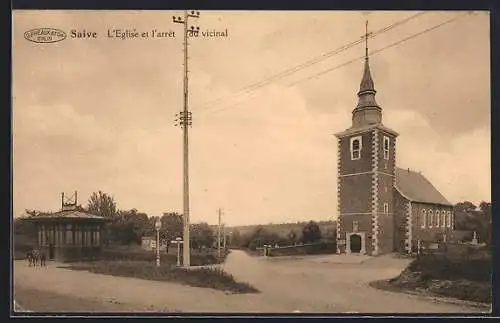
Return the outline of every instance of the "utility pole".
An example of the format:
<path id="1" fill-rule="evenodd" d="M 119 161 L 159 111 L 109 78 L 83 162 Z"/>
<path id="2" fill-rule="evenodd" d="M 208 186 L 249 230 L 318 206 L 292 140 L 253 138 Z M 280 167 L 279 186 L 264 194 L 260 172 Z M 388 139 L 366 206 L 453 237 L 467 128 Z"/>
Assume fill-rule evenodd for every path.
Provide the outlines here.
<path id="1" fill-rule="evenodd" d="M 217 244 L 218 256 L 220 259 L 221 255 L 221 249 L 220 251 L 221 243 L 221 219 L 222 211 L 220 207 L 218 210 L 218 223 L 217 240 Z"/>
<path id="2" fill-rule="evenodd" d="M 188 136 L 188 130 L 189 126 L 192 126 L 192 115 L 188 108 L 188 36 L 195 36 L 199 31 L 199 27 L 192 26 L 188 29 L 188 22 L 189 18 L 199 18 L 199 12 L 184 10 L 184 18 L 173 16 L 173 23 L 180 23 L 184 25 L 184 61 L 183 96 L 184 100 L 183 109 L 180 113 L 179 119 L 180 123 L 179 123 L 183 130 L 183 230 L 183 266 L 187 268 L 190 267 L 190 224 L 189 193 L 189 176 L 188 149 L 189 145 Z"/>
<path id="3" fill-rule="evenodd" d="M 223 227 L 223 249 L 225 253 L 226 247 L 226 234 L 227 236 L 226 229 L 226 225 L 224 222 Z"/>

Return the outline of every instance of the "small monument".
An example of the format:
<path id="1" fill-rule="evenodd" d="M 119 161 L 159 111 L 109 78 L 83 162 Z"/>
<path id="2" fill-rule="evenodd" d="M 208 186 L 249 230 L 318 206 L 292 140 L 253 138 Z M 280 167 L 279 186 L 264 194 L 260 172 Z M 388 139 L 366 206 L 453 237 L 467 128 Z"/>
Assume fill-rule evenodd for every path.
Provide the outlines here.
<path id="1" fill-rule="evenodd" d="M 473 234 L 472 243 L 473 245 L 477 245 L 478 244 L 477 233 L 475 230 Z"/>

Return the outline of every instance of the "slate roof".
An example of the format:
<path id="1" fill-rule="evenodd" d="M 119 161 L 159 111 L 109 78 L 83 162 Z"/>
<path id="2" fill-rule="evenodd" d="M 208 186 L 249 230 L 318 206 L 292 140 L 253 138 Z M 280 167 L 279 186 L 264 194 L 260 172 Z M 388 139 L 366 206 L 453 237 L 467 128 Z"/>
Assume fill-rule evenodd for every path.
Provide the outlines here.
<path id="1" fill-rule="evenodd" d="M 453 206 L 424 176 L 420 173 L 405 169 L 396 168 L 396 189 L 406 198 L 412 201 L 425 203 L 445 205 Z"/>
<path id="2" fill-rule="evenodd" d="M 53 213 L 43 213 L 36 215 L 26 218 L 30 220 L 47 219 L 78 219 L 97 220 L 106 221 L 107 219 L 103 217 L 88 213 L 76 210 L 66 210 Z"/>
<path id="3" fill-rule="evenodd" d="M 386 132 L 395 135 L 393 136 L 397 136 L 400 134 L 380 123 L 377 123 L 379 124 L 373 124 L 360 127 L 351 127 L 341 132 L 335 133 L 334 135 L 339 138 L 358 133 L 366 132 L 366 131 L 375 129 L 377 128 Z"/>

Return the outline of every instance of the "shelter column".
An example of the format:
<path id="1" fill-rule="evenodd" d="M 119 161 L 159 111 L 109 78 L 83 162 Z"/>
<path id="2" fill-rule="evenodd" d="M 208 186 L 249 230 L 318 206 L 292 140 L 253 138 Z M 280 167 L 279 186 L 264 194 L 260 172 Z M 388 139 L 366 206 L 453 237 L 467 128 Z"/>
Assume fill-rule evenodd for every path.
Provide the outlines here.
<path id="1" fill-rule="evenodd" d="M 101 231 L 102 225 L 100 224 L 99 223 L 96 231 L 96 244 L 97 246 L 101 246 Z"/>
<path id="2" fill-rule="evenodd" d="M 40 224 L 36 224 L 37 231 L 38 245 L 38 246 L 42 246 L 43 242 L 42 237 L 42 226 Z"/>

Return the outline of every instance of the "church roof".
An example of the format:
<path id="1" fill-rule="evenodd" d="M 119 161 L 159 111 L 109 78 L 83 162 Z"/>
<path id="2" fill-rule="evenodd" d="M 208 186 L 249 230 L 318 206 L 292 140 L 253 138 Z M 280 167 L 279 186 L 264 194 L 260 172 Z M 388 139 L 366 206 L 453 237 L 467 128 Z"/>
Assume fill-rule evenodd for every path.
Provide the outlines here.
<path id="1" fill-rule="evenodd" d="M 64 210 L 59 212 L 51 213 L 42 213 L 35 215 L 30 216 L 25 219 L 32 220 L 37 221 L 35 220 L 56 219 L 84 219 L 89 220 L 106 221 L 107 219 L 103 217 L 88 213 L 76 210 Z"/>
<path id="2" fill-rule="evenodd" d="M 432 184 L 431 182 L 420 173 L 405 169 L 396 168 L 396 188 L 403 196 L 411 201 L 433 204 L 448 205 L 452 205 Z"/>
<path id="3" fill-rule="evenodd" d="M 379 129 L 391 134 L 395 136 L 397 136 L 400 134 L 395 131 L 387 127 L 381 123 L 377 123 L 379 124 L 373 124 L 361 126 L 357 126 L 357 127 L 353 126 L 341 132 L 335 133 L 334 135 L 338 138 L 356 134 L 356 133 L 360 133 L 369 131 L 375 129 Z"/>

